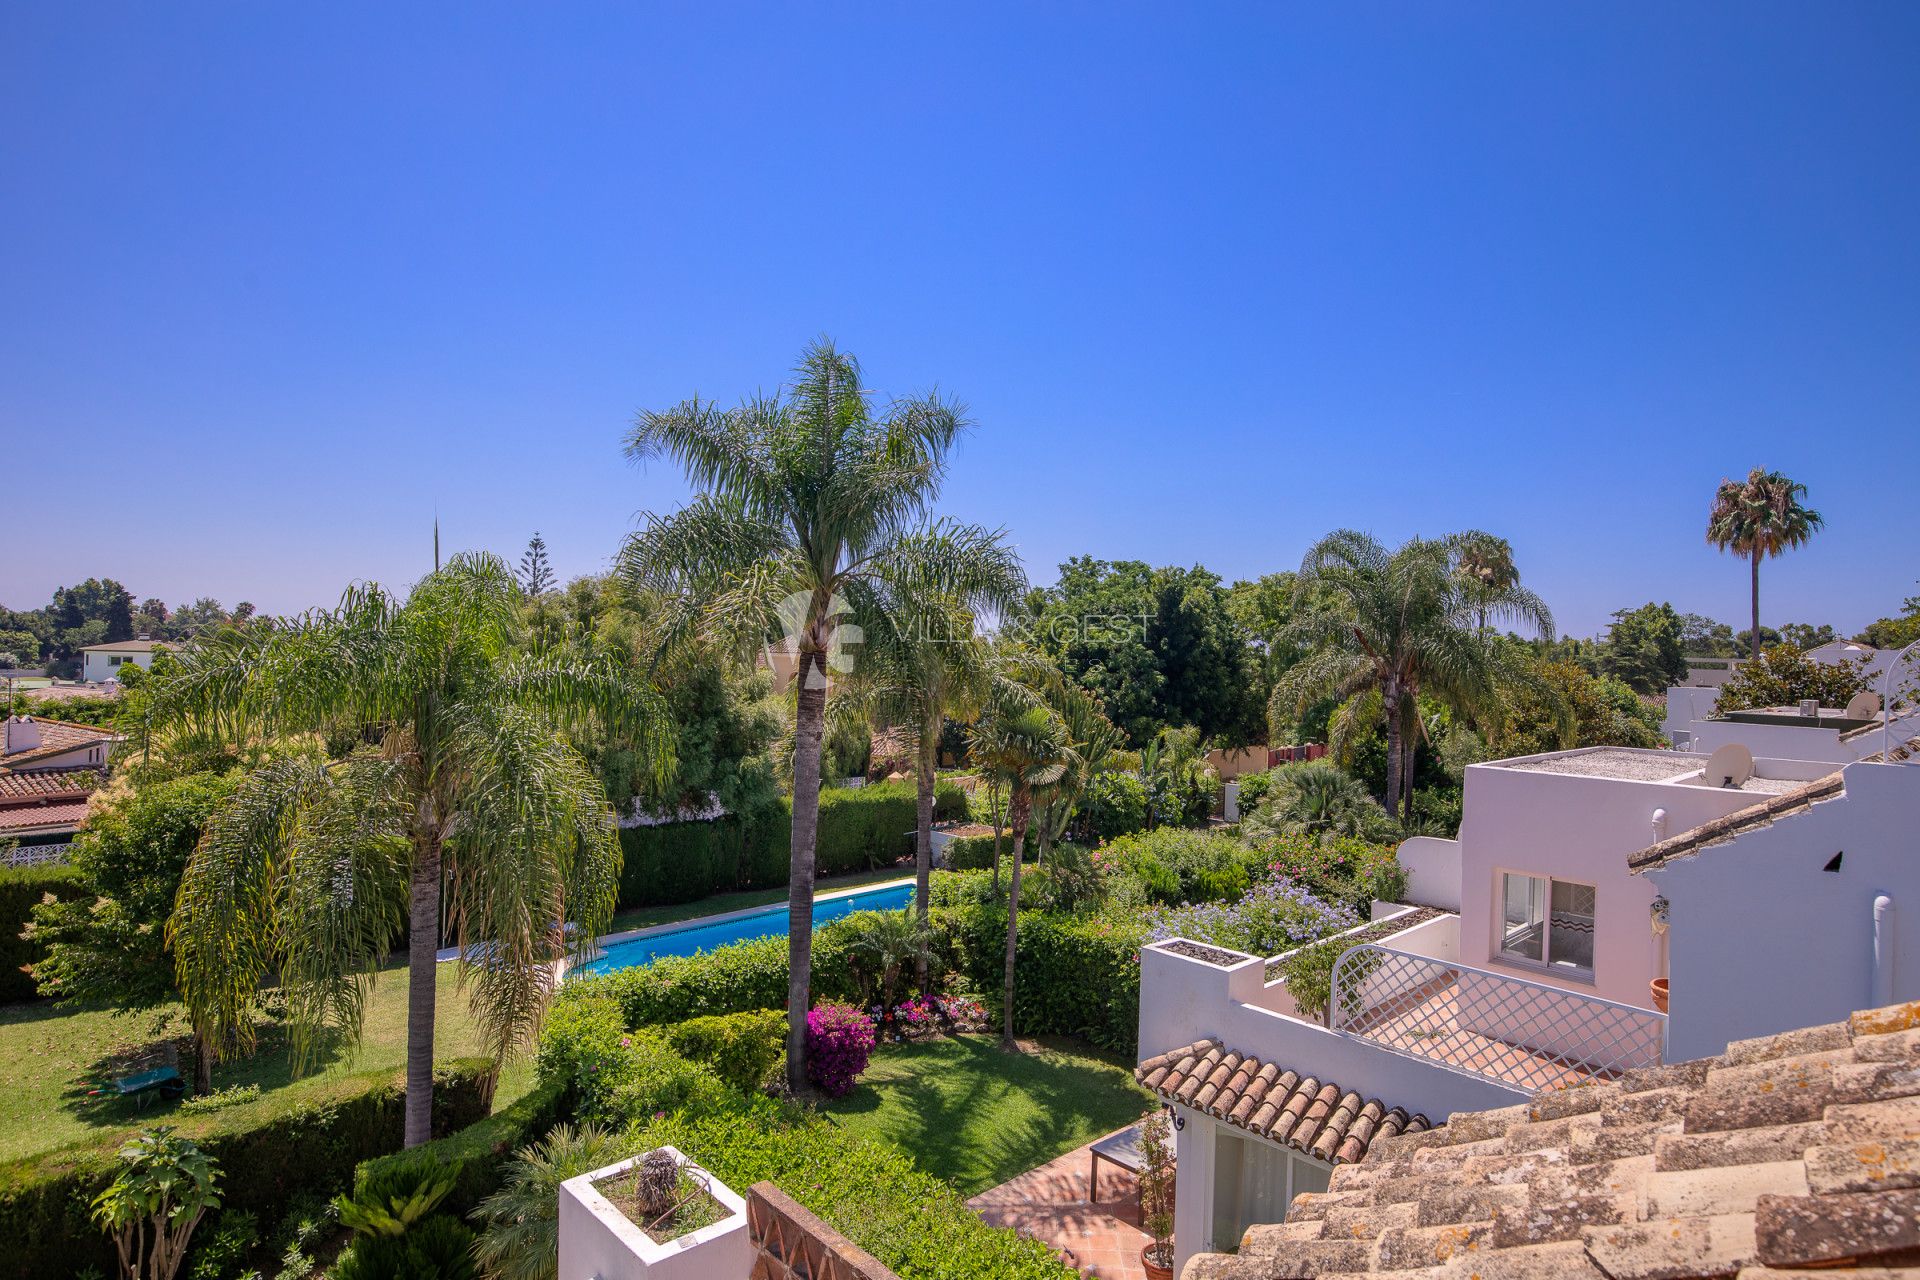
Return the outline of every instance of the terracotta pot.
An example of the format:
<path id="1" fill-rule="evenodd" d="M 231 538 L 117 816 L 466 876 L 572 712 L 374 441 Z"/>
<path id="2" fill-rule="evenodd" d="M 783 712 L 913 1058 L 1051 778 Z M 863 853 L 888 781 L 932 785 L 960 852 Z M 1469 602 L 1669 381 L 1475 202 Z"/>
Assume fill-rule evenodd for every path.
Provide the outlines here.
<path id="1" fill-rule="evenodd" d="M 1654 1006 L 1660 1013 L 1667 1013 L 1669 1005 L 1669 988 L 1670 978 L 1658 978 L 1651 981 L 1650 988 Z"/>
<path id="2" fill-rule="evenodd" d="M 1151 1260 L 1149 1256 L 1150 1250 L 1154 1247 L 1151 1243 L 1141 1248 L 1141 1261 L 1148 1280 L 1172 1280 L 1173 1274 L 1171 1265 L 1163 1266 L 1158 1264 Z"/>

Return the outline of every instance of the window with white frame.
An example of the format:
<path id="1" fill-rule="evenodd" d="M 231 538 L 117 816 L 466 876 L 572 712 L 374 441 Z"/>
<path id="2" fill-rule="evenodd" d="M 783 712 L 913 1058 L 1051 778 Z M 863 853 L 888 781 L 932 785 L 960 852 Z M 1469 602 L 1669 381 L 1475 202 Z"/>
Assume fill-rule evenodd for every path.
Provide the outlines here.
<path id="1" fill-rule="evenodd" d="M 1284 1222 L 1294 1196 L 1309 1192 L 1324 1192 L 1329 1184 L 1333 1166 L 1266 1141 L 1232 1134 L 1223 1126 L 1216 1126 L 1212 1218 L 1212 1246 L 1216 1249 L 1234 1249 L 1250 1225 Z"/>
<path id="2" fill-rule="evenodd" d="M 1596 890 L 1593 886 L 1541 876 L 1507 872 L 1501 873 L 1499 953 L 1505 959 L 1588 977 L 1593 973 Z"/>

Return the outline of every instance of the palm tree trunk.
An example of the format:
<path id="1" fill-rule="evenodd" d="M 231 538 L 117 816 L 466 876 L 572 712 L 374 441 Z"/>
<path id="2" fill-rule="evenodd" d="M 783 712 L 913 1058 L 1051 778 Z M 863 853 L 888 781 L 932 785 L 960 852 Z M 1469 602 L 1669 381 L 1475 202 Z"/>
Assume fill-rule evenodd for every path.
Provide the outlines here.
<path id="1" fill-rule="evenodd" d="M 212 1092 L 212 1073 L 213 1057 L 210 1045 L 196 1028 L 192 1033 L 190 1050 L 194 1056 L 194 1085 L 193 1092 L 195 1096 L 203 1096 Z"/>
<path id="2" fill-rule="evenodd" d="M 440 841 L 435 835 L 417 837 L 411 883 L 409 930 L 408 1012 L 404 1120 L 404 1147 L 412 1148 L 430 1141 L 432 1133 L 433 1060 L 442 860 Z"/>
<path id="3" fill-rule="evenodd" d="M 1389 679 L 1383 687 L 1383 704 L 1387 738 L 1386 810 L 1390 813 L 1398 812 L 1401 801 L 1403 758 L 1401 747 L 1403 734 L 1400 719 L 1401 690 L 1397 679 Z"/>
<path id="4" fill-rule="evenodd" d="M 787 1084 L 795 1095 L 803 1093 L 807 1084 L 805 1040 L 810 994 L 812 916 L 826 681 L 823 651 L 803 648 L 799 658 L 793 803 L 790 846 L 789 927 L 788 1057 Z"/>
<path id="5" fill-rule="evenodd" d="M 938 733 L 928 734 L 922 725 L 920 756 L 917 774 L 916 891 L 917 916 L 923 930 L 928 926 L 931 864 L 931 830 L 935 803 Z M 919 991 L 925 995 L 929 986 L 928 956 L 923 949 L 916 957 L 916 983 Z"/>
<path id="6" fill-rule="evenodd" d="M 1009 1050 L 1015 1049 L 1013 1014 L 1014 1003 L 1018 900 L 1025 838 L 1031 811 L 1030 795 L 1023 785 L 1015 784 L 1009 818 L 1012 829 L 1012 866 L 1008 904 L 1008 927 L 1003 986 L 1003 1021 L 1002 1048 Z"/>
<path id="7" fill-rule="evenodd" d="M 1757 661 L 1761 656 L 1761 644 L 1759 598 L 1759 583 L 1760 555 L 1757 548 L 1751 556 L 1751 656 Z"/>
<path id="8" fill-rule="evenodd" d="M 1002 817 L 999 806 L 999 783 L 993 780 L 989 785 L 989 805 L 994 831 L 993 862 L 993 888 L 996 895 L 1000 892 L 1001 884 Z"/>

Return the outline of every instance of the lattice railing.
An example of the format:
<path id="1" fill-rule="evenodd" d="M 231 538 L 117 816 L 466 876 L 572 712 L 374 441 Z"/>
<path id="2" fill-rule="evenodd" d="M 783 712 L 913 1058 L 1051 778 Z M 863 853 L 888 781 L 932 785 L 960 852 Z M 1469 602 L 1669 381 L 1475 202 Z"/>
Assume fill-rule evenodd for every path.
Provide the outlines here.
<path id="1" fill-rule="evenodd" d="M 63 863 L 68 860 L 72 846 L 70 842 L 64 843 L 23 846 L 0 850 L 0 868 L 23 868 Z"/>
<path id="2" fill-rule="evenodd" d="M 1511 976 L 1367 944 L 1349 949 L 1335 965 L 1328 1024 L 1406 1054 L 1423 1057 L 1534 1090 L 1614 1077 L 1624 1070 L 1661 1063 L 1666 1017 L 1655 1012 Z"/>

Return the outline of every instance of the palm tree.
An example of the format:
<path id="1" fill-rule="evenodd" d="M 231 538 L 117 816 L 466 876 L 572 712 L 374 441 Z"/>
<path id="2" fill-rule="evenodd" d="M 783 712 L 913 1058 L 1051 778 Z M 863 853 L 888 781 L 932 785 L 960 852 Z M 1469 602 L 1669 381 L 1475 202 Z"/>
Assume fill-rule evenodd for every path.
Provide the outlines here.
<path id="1" fill-rule="evenodd" d="M 1069 765 L 1056 782 L 1036 791 L 1035 817 L 1042 858 L 1068 828 L 1081 795 L 1095 776 L 1103 770 L 1124 741 L 1124 735 L 1107 717 L 1099 700 L 1065 675 L 1057 672 L 1043 686 L 1043 697 L 1061 719 L 1072 753 Z"/>
<path id="2" fill-rule="evenodd" d="M 251 1044 L 251 1011 L 264 977 L 275 971 L 286 992 L 298 1063 L 323 1028 L 358 1034 L 372 977 L 404 927 L 408 935 L 409 993 L 404 1134 L 408 1147 L 430 1138 L 436 959 L 443 929 L 461 949 L 472 1007 L 497 1057 L 534 1033 L 556 982 L 555 962 L 602 931 L 614 908 L 621 856 L 615 821 L 598 780 L 560 734 L 595 719 L 635 739 L 661 769 L 672 757 L 656 695 L 603 664 L 556 652 L 530 659 L 514 651 L 520 591 L 506 563 L 489 556 L 458 556 L 400 599 L 373 585 L 350 588 L 337 608 L 273 628 L 224 633 L 182 653 L 155 700 L 155 721 L 232 739 L 311 734 L 354 745 L 341 759 L 316 750 L 279 758 L 254 770 L 207 826 L 185 872 L 169 930 L 181 990 L 195 1027 L 217 1054 Z"/>
<path id="3" fill-rule="evenodd" d="M 1479 531 L 1460 533 L 1456 567 L 1469 595 L 1478 607 L 1479 626 L 1484 631 L 1488 624 L 1488 608 L 1478 601 L 1496 599 L 1519 583 L 1519 574 L 1514 562 L 1511 545 L 1507 540 Z"/>
<path id="4" fill-rule="evenodd" d="M 1551 639 L 1553 618 L 1542 600 L 1516 583 L 1468 590 L 1458 568 L 1462 538 L 1413 539 L 1390 553 L 1368 534 L 1343 529 L 1328 535 L 1306 553 L 1299 580 L 1320 588 L 1329 605 L 1298 616 L 1284 634 L 1310 652 L 1276 688 L 1268 713 L 1274 719 L 1290 718 L 1313 699 L 1330 694 L 1346 701 L 1377 692 L 1387 740 L 1386 809 L 1403 820 L 1411 816 L 1413 750 L 1419 734 L 1418 699 L 1424 689 L 1465 710 L 1497 707 L 1502 657 L 1477 619 L 1482 613 L 1531 625 Z"/>
<path id="5" fill-rule="evenodd" d="M 1008 898 L 1008 932 L 1004 971 L 1002 1048 L 1014 1049 L 1013 1010 L 1019 893 L 1025 840 L 1032 816 L 1034 790 L 1055 784 L 1077 762 L 1064 720 L 1030 691 L 1010 681 L 1000 681 L 988 709 L 970 735 L 970 752 L 976 766 L 1003 779 L 1009 789 L 1009 822 L 1012 838 L 1012 865 Z"/>
<path id="6" fill-rule="evenodd" d="M 1243 821 L 1242 838 L 1254 844 L 1285 834 L 1337 835 L 1377 841 L 1392 840 L 1397 833 L 1397 825 L 1368 792 L 1363 782 L 1324 761 L 1290 764 L 1274 771 L 1268 792 L 1254 812 Z"/>
<path id="7" fill-rule="evenodd" d="M 939 740 L 947 718 L 968 724 L 977 716 L 992 682 L 992 653 L 975 631 L 973 609 L 938 590 L 938 584 L 920 584 L 892 573 L 872 593 L 877 610 L 885 616 L 880 625 L 865 627 L 863 653 L 844 689 L 849 706 L 866 715 L 876 728 L 898 726 L 912 743 L 917 799 L 916 846 L 916 901 L 920 926 L 928 926 L 932 825 L 936 795 Z M 1010 603 L 1025 588 L 1024 576 L 1012 551 L 997 541 L 980 549 L 982 594 L 996 604 Z M 924 951 L 916 959 L 916 981 L 923 992 L 927 985 L 927 961 Z"/>
<path id="8" fill-rule="evenodd" d="M 666 605 L 663 638 L 702 633 L 755 645 L 778 633 L 793 643 L 797 659 L 789 911 L 788 1081 L 796 1093 L 805 1090 L 805 1025 L 810 993 L 812 907 L 822 748 L 829 673 L 851 670 L 843 647 L 868 625 L 885 624 L 880 600 L 889 579 L 975 607 L 991 604 L 1004 580 L 1007 556 L 1000 535 L 972 525 L 921 523 L 944 477 L 949 453 L 966 424 L 962 407 L 935 395 L 894 401 L 876 413 L 856 360 L 823 339 L 807 348 L 783 393 L 757 397 L 729 410 L 695 398 L 664 411 L 642 411 L 626 439 L 627 455 L 637 461 L 670 456 L 700 492 L 672 516 L 648 516 L 620 555 L 620 571 L 633 584 L 658 591 Z"/>
<path id="9" fill-rule="evenodd" d="M 1749 560 L 1751 571 L 1751 629 L 1753 658 L 1760 658 L 1759 572 L 1761 560 L 1805 544 L 1823 525 L 1823 517 L 1800 502 L 1808 488 L 1777 472 L 1753 468 L 1744 483 L 1724 478 L 1716 490 L 1706 535 L 1708 543 Z"/>

